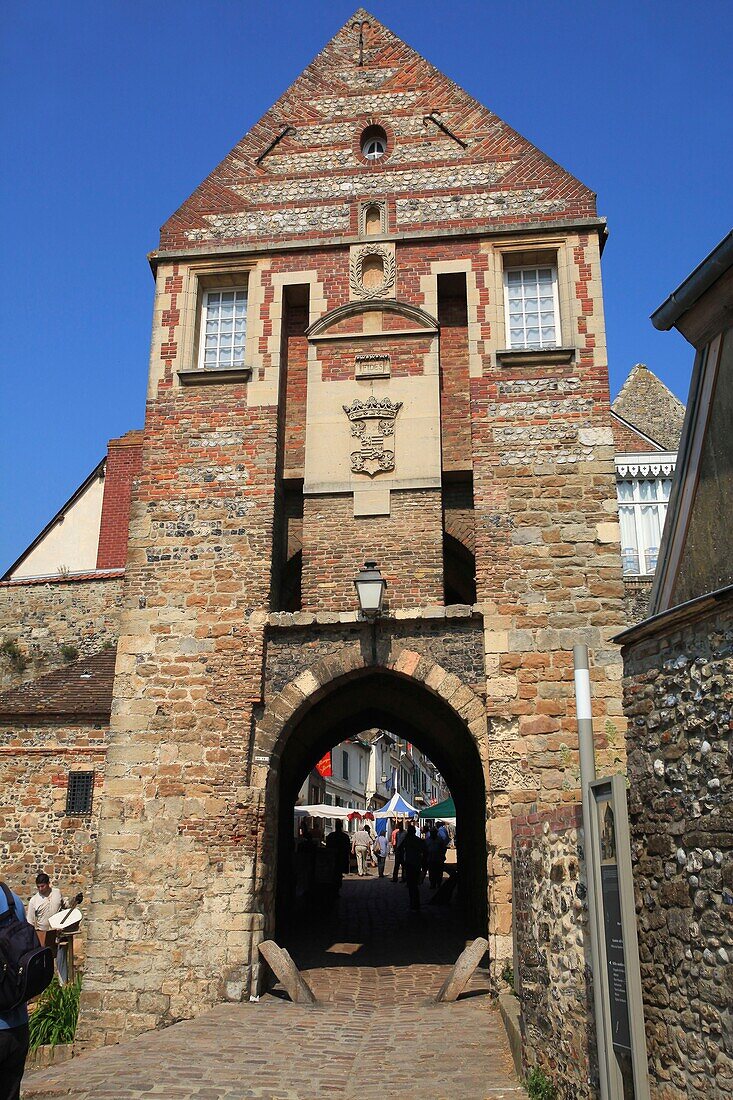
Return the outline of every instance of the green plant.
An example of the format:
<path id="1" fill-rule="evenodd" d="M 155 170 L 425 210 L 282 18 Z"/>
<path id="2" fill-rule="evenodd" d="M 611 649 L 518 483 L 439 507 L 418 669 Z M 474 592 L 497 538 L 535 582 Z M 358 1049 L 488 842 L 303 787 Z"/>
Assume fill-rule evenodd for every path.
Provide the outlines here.
<path id="1" fill-rule="evenodd" d="M 530 1100 L 556 1100 L 557 1094 L 554 1086 L 543 1070 L 539 1067 L 533 1067 L 528 1074 L 526 1081 L 527 1092 Z"/>
<path id="2" fill-rule="evenodd" d="M 73 645 L 66 643 L 62 643 L 59 649 L 64 660 L 68 662 L 75 660 L 78 656 L 78 649 Z"/>
<path id="3" fill-rule="evenodd" d="M 81 986 L 81 976 L 77 976 L 74 982 L 61 986 L 55 975 L 51 983 L 40 997 L 35 1008 L 30 1015 L 29 1024 L 30 1051 L 34 1051 L 41 1045 L 54 1045 L 72 1042 L 78 1021 Z"/>
<path id="4" fill-rule="evenodd" d="M 116 643 L 110 639 L 106 639 L 102 644 L 102 650 L 108 651 L 114 649 Z"/>
<path id="5" fill-rule="evenodd" d="M 26 657 L 14 639 L 4 639 L 0 645 L 0 652 L 8 661 L 13 669 L 18 673 L 22 673 L 27 666 L 28 662 Z"/>
<path id="6" fill-rule="evenodd" d="M 506 959 L 501 972 L 501 979 L 514 991 L 514 968 L 512 960 Z"/>

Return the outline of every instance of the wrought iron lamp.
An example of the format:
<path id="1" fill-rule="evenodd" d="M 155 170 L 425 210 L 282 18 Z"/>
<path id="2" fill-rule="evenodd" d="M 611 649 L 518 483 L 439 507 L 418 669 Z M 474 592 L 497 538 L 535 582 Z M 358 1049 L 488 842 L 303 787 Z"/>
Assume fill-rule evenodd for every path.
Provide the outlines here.
<path id="1" fill-rule="evenodd" d="M 384 594 L 387 584 L 378 568 L 376 562 L 370 560 L 365 562 L 364 566 L 353 580 L 356 590 L 361 613 L 365 620 L 371 624 L 371 665 L 377 665 L 377 620 L 381 612 Z"/>
<path id="2" fill-rule="evenodd" d="M 387 585 L 375 561 L 366 561 L 364 566 L 353 580 L 355 586 L 361 612 L 368 620 L 375 619 L 381 612 L 384 593 Z"/>

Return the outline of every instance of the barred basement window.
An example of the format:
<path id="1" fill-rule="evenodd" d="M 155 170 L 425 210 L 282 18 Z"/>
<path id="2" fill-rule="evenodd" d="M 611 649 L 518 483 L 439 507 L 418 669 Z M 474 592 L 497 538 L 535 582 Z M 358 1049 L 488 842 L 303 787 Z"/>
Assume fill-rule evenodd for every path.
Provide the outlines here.
<path id="1" fill-rule="evenodd" d="M 92 809 L 92 805 L 94 781 L 94 771 L 86 771 L 84 772 L 71 772 L 68 776 L 66 811 L 66 816 L 78 816 L 90 814 Z"/>

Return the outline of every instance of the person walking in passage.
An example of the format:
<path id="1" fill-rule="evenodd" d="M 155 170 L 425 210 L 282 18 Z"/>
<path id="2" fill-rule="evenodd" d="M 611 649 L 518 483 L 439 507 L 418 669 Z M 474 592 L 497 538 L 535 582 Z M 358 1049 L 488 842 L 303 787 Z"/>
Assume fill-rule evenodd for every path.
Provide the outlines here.
<path id="1" fill-rule="evenodd" d="M 372 840 L 368 825 L 363 825 L 354 835 L 352 850 L 356 854 L 357 868 L 357 873 L 362 878 L 366 873 L 368 854 L 371 848 Z"/>
<path id="2" fill-rule="evenodd" d="M 393 836 L 393 844 L 394 864 L 392 880 L 396 884 L 398 881 L 400 869 L 402 869 L 402 879 L 404 882 L 405 878 L 403 859 L 403 846 L 407 834 L 404 827 L 404 822 L 400 822 L 399 826 Z"/>
<path id="3" fill-rule="evenodd" d="M 386 834 L 379 834 L 375 837 L 373 851 L 377 861 L 378 875 L 379 878 L 384 877 L 385 864 L 389 846 Z"/>
<path id="4" fill-rule="evenodd" d="M 427 868 L 430 887 L 437 890 L 442 882 L 446 848 L 436 826 L 432 827 L 426 840 L 427 860 Z"/>
<path id="5" fill-rule="evenodd" d="M 19 1100 L 21 1079 L 23 1075 L 29 1043 L 28 1014 L 26 1004 L 5 1010 L 0 1015 L 0 1100 Z M 25 921 L 26 915 L 22 901 L 14 892 L 9 890 L 18 920 Z M 4 891 L 0 891 L 0 921 L 10 909 Z"/>
<path id="6" fill-rule="evenodd" d="M 335 883 L 336 893 L 341 889 L 343 874 L 348 873 L 351 847 L 349 836 L 344 832 L 342 820 L 336 819 L 334 829 L 327 837 L 325 843 L 327 849 L 333 851 L 335 862 Z"/>
<path id="7" fill-rule="evenodd" d="M 404 873 L 405 881 L 408 887 L 411 910 L 416 911 L 420 909 L 420 896 L 419 887 L 422 875 L 426 866 L 426 842 L 417 836 L 414 824 L 410 823 L 407 828 L 407 833 L 402 846 L 403 851 Z"/>

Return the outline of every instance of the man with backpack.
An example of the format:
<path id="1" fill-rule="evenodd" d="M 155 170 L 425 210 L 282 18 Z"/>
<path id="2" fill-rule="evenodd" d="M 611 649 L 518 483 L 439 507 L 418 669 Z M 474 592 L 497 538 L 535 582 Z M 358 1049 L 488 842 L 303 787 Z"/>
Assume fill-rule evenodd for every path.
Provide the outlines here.
<path id="1" fill-rule="evenodd" d="M 28 1016 L 26 1004 L 22 1004 L 12 1009 L 0 1009 L 0 1100 L 19 1100 L 21 1079 L 23 1075 L 29 1042 L 28 1029 Z M 25 913 L 22 901 L 18 896 L 10 892 L 16 915 L 19 921 L 25 921 Z M 4 891 L 0 891 L 0 922 L 9 908 Z"/>
<path id="2" fill-rule="evenodd" d="M 41 947 L 35 929 L 27 922 L 22 900 L 0 881 L 0 1100 L 19 1100 L 21 1083 L 29 1044 L 27 1001 L 45 989 L 52 979 L 54 966 L 53 953 L 49 948 Z"/>

